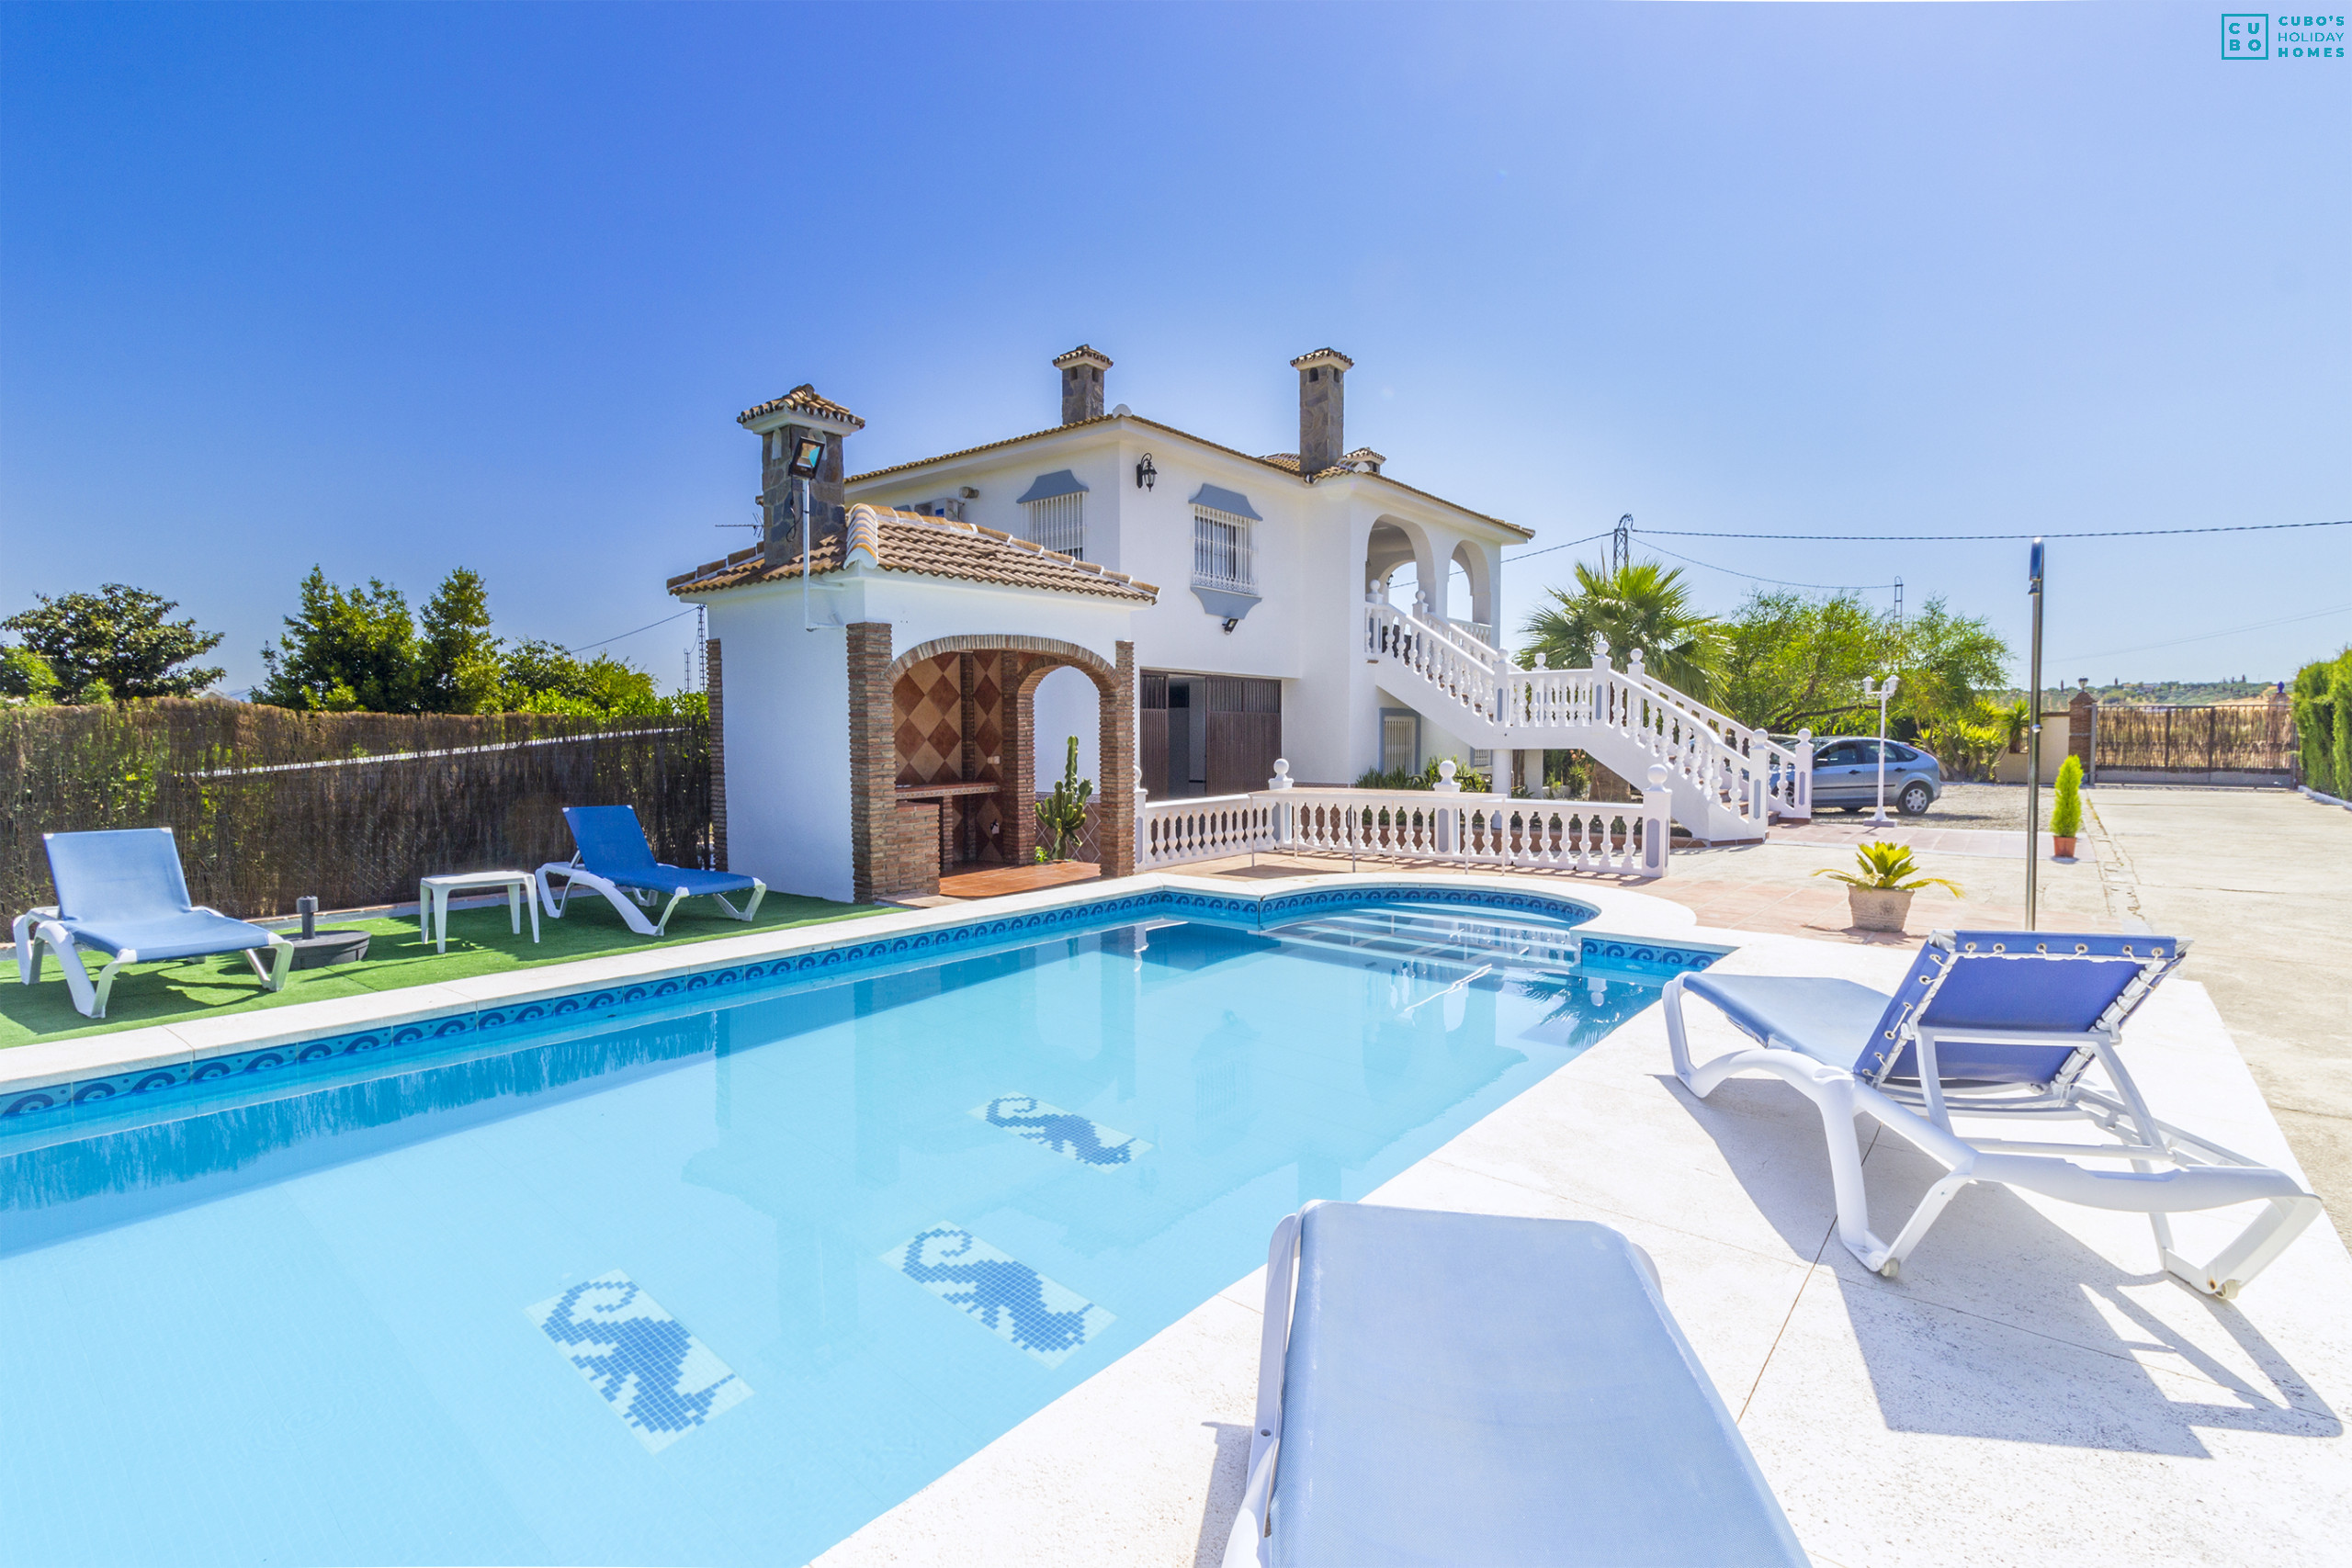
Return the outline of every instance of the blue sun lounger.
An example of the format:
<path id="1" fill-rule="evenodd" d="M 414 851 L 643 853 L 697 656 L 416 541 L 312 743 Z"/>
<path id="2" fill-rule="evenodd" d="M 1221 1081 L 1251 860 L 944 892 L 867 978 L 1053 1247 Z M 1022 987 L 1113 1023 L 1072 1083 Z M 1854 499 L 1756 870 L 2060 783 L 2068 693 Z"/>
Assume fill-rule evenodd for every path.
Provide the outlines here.
<path id="1" fill-rule="evenodd" d="M 191 903 L 172 829 L 157 828 L 44 834 L 44 843 L 59 903 L 23 913 L 12 925 L 21 983 L 29 986 L 39 982 L 43 943 L 57 957 L 75 1009 L 86 1017 L 103 1018 L 115 977 L 128 964 L 243 952 L 268 991 L 283 987 L 294 949 L 286 939 L 264 929 Z M 94 983 L 76 949 L 105 953 L 110 956 Z M 258 955 L 261 949 L 273 949 L 273 966 L 265 969 Z"/>
<path id="2" fill-rule="evenodd" d="M 632 807 L 608 806 L 563 809 L 578 851 L 572 862 L 544 863 L 536 874 L 538 894 L 548 918 L 560 919 L 572 889 L 584 886 L 605 897 L 633 932 L 642 935 L 664 934 L 668 919 L 683 898 L 697 896 L 712 896 L 732 919 L 748 922 L 753 919 L 766 890 L 764 883 L 752 876 L 669 865 L 656 861 Z M 669 897 L 658 921 L 649 920 L 640 909 L 665 895 Z M 739 911 L 724 895 L 750 892 L 748 906 Z M 560 891 L 550 885 L 553 878 L 562 880 Z"/>
<path id="3" fill-rule="evenodd" d="M 1727 1410 L 1665 1305 L 1649 1258 L 1618 1231 L 1600 1224 L 1316 1201 L 1279 1223 L 1270 1250 L 1257 1412 L 1242 1511 L 1227 1540 L 1224 1568 L 1388 1568 L 1392 1565 L 1740 1565 L 1804 1564 L 1808 1561 Z"/>
<path id="4" fill-rule="evenodd" d="M 1662 996 L 1675 1072 L 1702 1100 L 1733 1073 L 1758 1069 L 1779 1077 L 1815 1101 L 1826 1134 L 1841 1241 L 1866 1267 L 1893 1278 L 1951 1198 L 1971 1181 L 1996 1181 L 2082 1205 L 2148 1214 L 2165 1269 L 2208 1294 L 2232 1298 L 2320 1213 L 2320 1201 L 2290 1177 L 2154 1118 L 2120 1055 L 2123 1024 L 2180 960 L 2188 942 L 2167 937 L 1965 931 L 1932 934 L 1893 997 L 1848 980 L 1705 973 L 1675 977 Z M 1947 1168 L 1891 1244 L 1871 1233 L 1856 1114 L 1864 1112 Z M 2239 1235 L 2202 1267 L 2177 1255 L 2167 1215 L 2258 1201 L 2266 1205 Z M 2016 1141 L 1956 1133 L 1953 1117 L 2088 1120 L 2114 1142 Z M 1685 996 L 1705 998 L 1758 1044 L 1693 1068 L 1682 1011 Z M 2126 1169 L 2094 1169 L 2075 1160 L 2123 1161 Z M 2108 1088 L 2086 1081 L 2096 1066 Z"/>

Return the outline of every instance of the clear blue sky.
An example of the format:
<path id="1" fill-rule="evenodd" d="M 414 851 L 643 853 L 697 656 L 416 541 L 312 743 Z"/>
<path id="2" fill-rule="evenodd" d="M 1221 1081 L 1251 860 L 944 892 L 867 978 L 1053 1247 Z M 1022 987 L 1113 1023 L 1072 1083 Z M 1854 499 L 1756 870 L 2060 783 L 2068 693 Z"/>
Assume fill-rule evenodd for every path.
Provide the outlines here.
<path id="1" fill-rule="evenodd" d="M 732 415 L 805 379 L 868 419 L 851 462 L 865 468 L 1053 423 L 1051 355 L 1085 339 L 1114 355 L 1113 400 L 1252 452 L 1295 445 L 1294 355 L 1330 343 L 1355 357 L 1348 431 L 1410 482 L 1567 541 L 1634 513 L 1639 527 L 1770 533 L 1962 533 L 2276 523 L 2352 517 L 2352 60 L 2223 62 L 2217 5 L 1339 6 L 4 6 L 0 17 L 0 602 L 123 580 L 166 593 L 231 639 L 219 655 L 243 688 L 313 561 L 341 582 L 381 574 L 420 601 L 453 564 L 486 573 L 502 631 L 581 645 L 669 615 L 662 578 L 748 540 L 756 449 Z M 2052 547 L 2049 678 L 2275 677 L 2352 637 L 2351 529 Z M 1813 583 L 1906 583 L 2022 636 L 2023 547 L 1657 540 L 1688 556 L 1703 602 L 1728 610 L 1754 573 Z M 1589 548 L 1535 557 L 1508 574 L 1510 621 Z M 611 645 L 673 682 L 688 621 Z"/>

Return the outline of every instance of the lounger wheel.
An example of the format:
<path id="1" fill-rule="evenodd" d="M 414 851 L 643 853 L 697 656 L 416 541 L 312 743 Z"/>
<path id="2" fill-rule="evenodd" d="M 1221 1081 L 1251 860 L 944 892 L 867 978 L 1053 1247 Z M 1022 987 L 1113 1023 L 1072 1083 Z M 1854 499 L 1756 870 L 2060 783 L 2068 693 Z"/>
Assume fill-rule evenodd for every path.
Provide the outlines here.
<path id="1" fill-rule="evenodd" d="M 1877 1269 L 1876 1272 L 1889 1280 L 1898 1280 L 1901 1267 L 1899 1259 L 1890 1258 Z"/>

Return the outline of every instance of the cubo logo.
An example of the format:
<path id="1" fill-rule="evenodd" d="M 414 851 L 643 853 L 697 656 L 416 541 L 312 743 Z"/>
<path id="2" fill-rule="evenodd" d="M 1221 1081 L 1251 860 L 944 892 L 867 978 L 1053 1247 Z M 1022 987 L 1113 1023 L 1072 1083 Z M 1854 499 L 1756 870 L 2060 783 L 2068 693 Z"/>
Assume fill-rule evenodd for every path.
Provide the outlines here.
<path id="1" fill-rule="evenodd" d="M 2235 15 L 2226 14 L 2222 17 L 2223 58 L 2234 60 L 2267 60 L 2269 38 L 2267 15 L 2257 14 Z"/>

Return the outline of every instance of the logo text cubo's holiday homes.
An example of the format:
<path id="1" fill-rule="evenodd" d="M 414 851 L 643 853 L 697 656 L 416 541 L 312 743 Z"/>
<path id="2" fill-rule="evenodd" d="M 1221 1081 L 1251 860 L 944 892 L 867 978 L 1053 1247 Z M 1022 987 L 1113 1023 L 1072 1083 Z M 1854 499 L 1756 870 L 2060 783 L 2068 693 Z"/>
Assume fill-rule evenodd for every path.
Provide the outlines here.
<path id="1" fill-rule="evenodd" d="M 2224 14 L 2222 17 L 2222 57 L 2230 60 L 2292 60 L 2341 59 L 2345 56 L 2346 17 L 2342 15 L 2305 15 Z"/>

